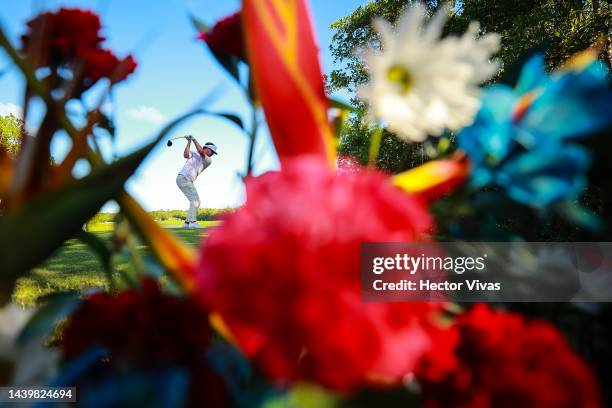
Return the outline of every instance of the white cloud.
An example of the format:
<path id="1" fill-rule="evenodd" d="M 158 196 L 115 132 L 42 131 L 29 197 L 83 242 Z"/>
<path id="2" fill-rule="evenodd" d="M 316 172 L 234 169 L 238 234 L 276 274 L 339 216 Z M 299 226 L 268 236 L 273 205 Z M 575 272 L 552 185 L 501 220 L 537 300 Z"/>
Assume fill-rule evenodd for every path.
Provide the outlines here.
<path id="1" fill-rule="evenodd" d="M 164 115 L 157 109 L 150 106 L 141 105 L 136 108 L 127 111 L 128 116 L 132 117 L 132 118 L 149 122 L 156 123 L 162 123 L 165 119 Z"/>
<path id="2" fill-rule="evenodd" d="M 15 104 L 9 103 L 0 103 L 0 116 L 7 116 L 10 114 L 12 114 L 17 117 L 21 118 L 23 115 L 23 111 L 21 107 Z"/>

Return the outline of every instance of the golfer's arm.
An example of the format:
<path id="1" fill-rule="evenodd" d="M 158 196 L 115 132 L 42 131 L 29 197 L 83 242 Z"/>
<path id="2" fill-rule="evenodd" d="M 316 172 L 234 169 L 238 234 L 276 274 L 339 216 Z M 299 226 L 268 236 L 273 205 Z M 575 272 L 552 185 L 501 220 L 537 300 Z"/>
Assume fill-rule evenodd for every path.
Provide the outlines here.
<path id="1" fill-rule="evenodd" d="M 204 150 L 201 145 L 200 145 L 196 139 L 192 139 L 196 147 L 196 149 L 201 156 L 205 155 L 204 154 Z"/>
<path id="2" fill-rule="evenodd" d="M 190 157 L 190 150 L 191 140 L 189 140 L 185 148 L 184 153 L 184 157 L 185 159 L 189 159 Z"/>

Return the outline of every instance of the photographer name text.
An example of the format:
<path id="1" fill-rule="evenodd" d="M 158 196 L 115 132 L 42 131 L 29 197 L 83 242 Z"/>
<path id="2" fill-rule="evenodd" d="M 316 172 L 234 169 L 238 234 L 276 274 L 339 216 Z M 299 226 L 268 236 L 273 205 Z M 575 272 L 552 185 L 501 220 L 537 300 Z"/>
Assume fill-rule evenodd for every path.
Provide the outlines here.
<path id="1" fill-rule="evenodd" d="M 407 274 L 412 279 L 402 279 L 391 282 L 380 279 L 372 280 L 372 288 L 376 291 L 460 291 L 464 290 L 473 291 L 501 291 L 501 282 L 484 282 L 477 279 L 466 279 L 462 281 L 452 281 L 440 279 L 418 278 L 414 275 L 421 273 L 429 275 L 443 273 L 452 273 L 460 275 L 466 272 L 483 272 L 486 267 L 487 254 L 477 257 L 447 257 L 424 255 L 413 256 L 406 254 L 397 254 L 392 257 L 376 257 L 372 259 L 372 273 L 378 276 L 392 271 Z"/>

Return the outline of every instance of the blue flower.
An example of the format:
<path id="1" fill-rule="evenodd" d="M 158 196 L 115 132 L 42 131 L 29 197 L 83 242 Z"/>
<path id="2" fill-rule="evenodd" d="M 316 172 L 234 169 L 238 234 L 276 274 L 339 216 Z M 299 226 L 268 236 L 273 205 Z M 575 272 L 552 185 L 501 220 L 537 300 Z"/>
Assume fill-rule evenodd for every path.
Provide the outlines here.
<path id="1" fill-rule="evenodd" d="M 458 137 L 458 146 L 466 152 L 472 163 L 471 183 L 476 187 L 495 185 L 502 187 L 512 199 L 525 204 L 541 208 L 564 199 L 574 197 L 587 185 L 586 173 L 591 163 L 590 153 L 574 141 L 612 125 L 612 88 L 607 79 L 607 71 L 601 63 L 586 52 L 569 64 L 581 63 L 581 69 L 565 69 L 549 75 L 545 72 L 542 56 L 535 56 L 524 66 L 515 89 L 501 84 L 488 87 L 483 95 L 481 108 L 471 126 L 462 130 Z"/>

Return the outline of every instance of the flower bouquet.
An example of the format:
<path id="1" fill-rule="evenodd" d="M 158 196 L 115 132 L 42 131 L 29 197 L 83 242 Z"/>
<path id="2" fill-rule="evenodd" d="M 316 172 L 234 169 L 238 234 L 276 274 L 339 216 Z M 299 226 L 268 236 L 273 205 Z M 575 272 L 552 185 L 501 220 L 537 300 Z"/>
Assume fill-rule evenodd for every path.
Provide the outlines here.
<path id="1" fill-rule="evenodd" d="M 393 406 L 460 407 L 597 407 L 605 404 L 607 343 L 612 335 L 605 322 L 611 311 L 605 304 L 472 303 L 443 298 L 434 301 L 364 302 L 359 269 L 363 243 L 510 242 L 543 241 L 540 231 L 555 222 L 569 227 L 575 240 L 606 241 L 610 213 L 594 211 L 581 199 L 604 152 L 597 148 L 612 124 L 612 86 L 596 45 L 570 58 L 563 68 L 549 73 L 537 52 L 520 65 L 515 83 L 497 82 L 500 67 L 494 58 L 501 41 L 496 33 L 483 33 L 474 21 L 461 36 L 443 35 L 448 9 L 444 7 L 428 19 L 423 5 L 408 7 L 396 24 L 375 20 L 378 42 L 360 53 L 370 77 L 357 93 L 367 106 L 370 130 L 369 164 L 336 153 L 345 122 L 355 107 L 327 97 L 307 1 L 243 1 L 242 10 L 210 26 L 193 17 L 194 27 L 220 66 L 251 103 L 253 118 L 248 127 L 235 115 L 210 111 L 207 100 L 165 126 L 145 148 L 109 163 L 99 149 L 100 130 L 113 137 L 113 124 L 102 108 L 114 89 L 137 68 L 133 57 L 118 58 L 102 45 L 99 16 L 86 10 L 64 8 L 38 15 L 29 22 L 20 47 L 14 46 L 0 29 L 0 44 L 25 78 L 24 111 L 41 99 L 46 111 L 36 137 L 27 137 L 20 154 L 13 158 L 0 149 L 0 194 L 3 210 L 0 220 L 0 300 L 7 301 L 17 278 L 51 255 L 66 239 L 78 237 L 98 255 L 108 273 L 108 292 L 60 293 L 40 299 L 40 308 L 16 324 L 14 305 L 1 310 L 0 342 L 6 382 L 17 386 L 76 387 L 79 407 L 141 406 L 146 407 L 334 407 Z M 122 186 L 156 144 L 185 119 L 200 114 L 221 116 L 240 126 L 251 142 L 244 175 L 247 201 L 204 239 L 197 253 L 155 222 Z M 383 130 L 409 142 L 436 141 L 435 158 L 393 176 L 375 167 Z M 253 152 L 262 110 L 282 169 L 256 176 L 252 174 Z M 109 199 L 117 200 L 121 211 L 111 246 L 79 228 Z M 567 321 L 588 325 L 606 345 L 589 347 L 565 335 L 573 330 Z M 61 163 L 50 163 L 50 143 L 56 132 L 65 132 L 72 140 L 71 150 Z M 67 106 L 82 99 L 97 84 L 106 87 L 97 106 L 68 115 Z M 121 252 L 133 259 L 133 268 L 116 275 L 111 258 Z M 80 158 L 90 162 L 91 173 L 76 179 L 71 170 Z M 152 257 L 144 259 L 133 249 L 135 236 L 149 246 Z M 35 350 L 40 367 L 29 370 L 26 350 Z"/>

